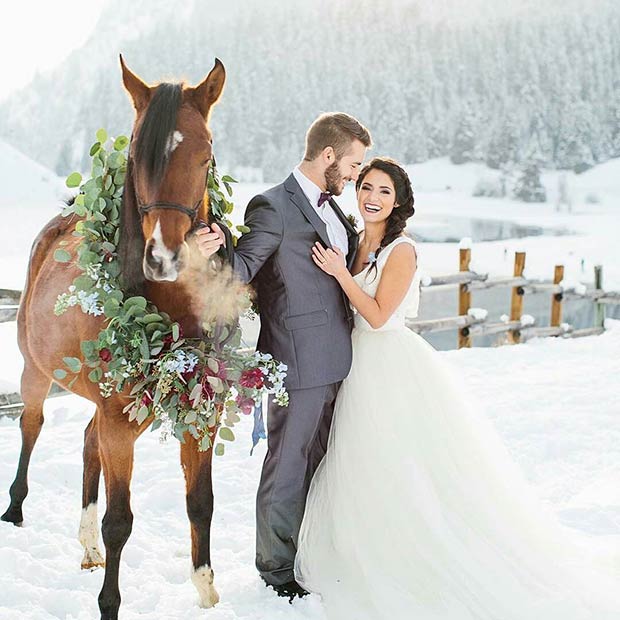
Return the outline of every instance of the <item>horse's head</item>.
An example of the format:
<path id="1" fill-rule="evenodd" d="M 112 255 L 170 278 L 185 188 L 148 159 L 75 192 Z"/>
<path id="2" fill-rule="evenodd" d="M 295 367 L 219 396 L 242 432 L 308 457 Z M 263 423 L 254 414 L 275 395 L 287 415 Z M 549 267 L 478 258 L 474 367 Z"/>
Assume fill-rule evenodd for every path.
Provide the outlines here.
<path id="1" fill-rule="evenodd" d="M 224 65 L 217 59 L 209 75 L 196 87 L 166 83 L 149 86 L 128 69 L 121 56 L 123 82 L 132 100 L 136 114 L 130 151 L 122 217 L 121 239 L 119 244 L 125 289 L 136 289 L 144 278 L 151 281 L 175 281 L 188 262 L 188 249 L 185 239 L 199 221 L 207 218 L 208 200 L 205 196 L 208 171 L 212 158 L 212 137 L 208 125 L 210 110 L 220 97 L 225 81 Z"/>

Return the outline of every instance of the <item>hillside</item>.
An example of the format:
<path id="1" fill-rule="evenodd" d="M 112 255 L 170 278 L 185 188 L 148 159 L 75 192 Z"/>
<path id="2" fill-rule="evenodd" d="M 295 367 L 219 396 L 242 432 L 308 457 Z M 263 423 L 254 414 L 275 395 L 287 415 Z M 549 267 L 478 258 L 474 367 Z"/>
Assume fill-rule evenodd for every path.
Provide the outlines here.
<path id="1" fill-rule="evenodd" d="M 110 0 L 91 39 L 53 72 L 41 76 L 0 106 L 0 136 L 62 175 L 84 164 L 92 134 L 102 125 L 116 134 L 130 129 L 132 109 L 121 86 L 118 53 L 147 81 L 187 78 L 192 83 L 204 78 L 217 55 L 227 67 L 228 81 L 224 96 L 212 119 L 218 161 L 228 168 L 262 169 L 265 181 L 278 180 L 300 156 L 307 124 L 321 111 L 338 109 L 353 113 L 372 129 L 377 152 L 411 163 L 449 155 L 454 163 L 476 161 L 497 168 L 539 159 L 545 167 L 581 170 L 620 154 L 620 5 L 612 0 L 594 0 L 586 6 L 575 1 L 536 3 L 531 0 L 514 0 L 509 7 L 487 0 L 476 0 L 465 13 L 460 0 L 383 0 L 379 7 L 371 0 L 260 2 L 241 0 L 184 3 Z"/>

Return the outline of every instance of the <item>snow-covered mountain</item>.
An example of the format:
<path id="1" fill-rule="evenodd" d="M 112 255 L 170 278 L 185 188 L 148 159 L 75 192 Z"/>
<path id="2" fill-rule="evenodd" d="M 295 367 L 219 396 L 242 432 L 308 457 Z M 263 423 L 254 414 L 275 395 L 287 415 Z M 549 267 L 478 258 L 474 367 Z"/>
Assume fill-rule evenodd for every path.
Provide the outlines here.
<path id="1" fill-rule="evenodd" d="M 57 203 L 68 191 L 62 179 L 53 172 L 41 164 L 33 160 L 3 140 L 0 140 L 0 208 L 20 207 L 32 205 L 45 207 Z"/>
<path id="2" fill-rule="evenodd" d="M 96 130 L 102 126 L 115 134 L 129 131 L 133 112 L 121 85 L 117 53 L 122 52 L 130 66 L 148 81 L 185 78 L 196 83 L 209 71 L 216 55 L 227 65 L 228 81 L 222 101 L 212 118 L 218 161 L 230 170 L 237 167 L 261 168 L 267 180 L 278 180 L 300 158 L 306 126 L 321 111 L 338 109 L 353 113 L 372 129 L 377 154 L 389 154 L 410 164 L 447 155 L 456 163 L 478 160 L 496 168 L 536 158 L 544 165 L 581 171 L 620 154 L 620 4 L 615 0 L 593 0 L 589 2 L 516 0 L 512 2 L 445 0 L 312 0 L 280 0 L 138 1 L 110 0 L 91 39 L 56 70 L 39 78 L 0 106 L 0 135 L 35 159 L 63 174 L 83 165 Z"/>

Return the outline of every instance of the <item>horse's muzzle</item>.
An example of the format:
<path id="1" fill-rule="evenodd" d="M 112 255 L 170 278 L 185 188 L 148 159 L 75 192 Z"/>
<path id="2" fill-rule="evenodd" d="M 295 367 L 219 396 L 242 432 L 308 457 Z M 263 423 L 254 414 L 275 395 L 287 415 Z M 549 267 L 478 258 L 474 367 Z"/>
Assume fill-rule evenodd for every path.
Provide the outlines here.
<path id="1" fill-rule="evenodd" d="M 172 282 L 176 281 L 183 268 L 183 258 L 181 249 L 171 252 L 167 250 L 163 252 L 159 251 L 156 245 L 151 242 L 146 245 L 143 263 L 143 269 L 145 278 L 150 281 L 157 282 L 161 282 L 165 281 Z"/>

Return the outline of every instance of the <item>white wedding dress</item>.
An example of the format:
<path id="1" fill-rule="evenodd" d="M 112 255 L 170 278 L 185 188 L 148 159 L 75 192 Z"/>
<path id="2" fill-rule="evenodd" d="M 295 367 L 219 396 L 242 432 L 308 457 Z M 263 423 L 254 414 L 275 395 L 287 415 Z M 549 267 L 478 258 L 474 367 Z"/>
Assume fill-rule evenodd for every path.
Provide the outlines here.
<path id="1" fill-rule="evenodd" d="M 453 371 L 425 340 L 405 327 L 405 314 L 416 316 L 419 299 L 419 279 L 416 275 L 406 299 L 383 327 L 374 329 L 357 313 L 352 335 L 354 363 L 338 394 L 327 452 L 313 479 L 298 543 L 295 576 L 305 588 L 321 595 L 329 619 L 342 620 L 620 620 L 620 575 L 614 554 L 594 550 L 595 541 L 561 526 L 535 497 L 489 421 L 464 397 Z M 375 295 L 382 270 L 392 249 L 399 243 L 414 243 L 401 236 L 379 254 L 376 277 L 364 270 L 354 278 L 369 295 Z"/>

